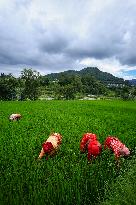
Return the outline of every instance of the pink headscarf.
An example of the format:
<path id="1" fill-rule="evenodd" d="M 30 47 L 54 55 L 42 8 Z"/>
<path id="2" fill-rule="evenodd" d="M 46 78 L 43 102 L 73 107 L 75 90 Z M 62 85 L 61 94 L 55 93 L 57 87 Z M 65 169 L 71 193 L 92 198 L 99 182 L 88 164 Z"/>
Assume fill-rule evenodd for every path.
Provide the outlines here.
<path id="1" fill-rule="evenodd" d="M 130 155 L 130 151 L 125 145 L 123 148 L 119 150 L 120 154 L 123 156 L 129 156 Z"/>

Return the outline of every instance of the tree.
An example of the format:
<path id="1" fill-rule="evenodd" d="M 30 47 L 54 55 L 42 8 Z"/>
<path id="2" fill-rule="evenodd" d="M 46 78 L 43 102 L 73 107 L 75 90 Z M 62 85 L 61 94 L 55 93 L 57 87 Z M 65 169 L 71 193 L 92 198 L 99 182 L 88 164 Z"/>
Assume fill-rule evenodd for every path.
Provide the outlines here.
<path id="1" fill-rule="evenodd" d="M 41 87 L 42 86 L 49 86 L 50 80 L 49 81 L 48 77 L 44 76 L 40 76 L 39 79 Z"/>
<path id="2" fill-rule="evenodd" d="M 59 80 L 58 84 L 59 82 L 60 86 L 64 86 L 70 84 L 71 84 L 72 78 L 72 76 L 70 75 L 65 74 L 61 73 L 58 79 Z"/>
<path id="3" fill-rule="evenodd" d="M 124 100 L 128 100 L 129 98 L 130 90 L 129 92 L 130 88 L 128 86 L 124 86 L 121 90 L 121 98 Z"/>
<path id="4" fill-rule="evenodd" d="M 27 98 L 31 100 L 36 100 L 39 96 L 40 94 L 38 89 L 40 84 L 39 79 L 40 75 L 39 72 L 38 72 L 34 70 L 34 71 L 31 69 L 24 69 L 21 73 L 21 78 L 24 82 L 24 90 L 22 91 L 22 95 L 20 96 L 24 99 L 28 99 Z"/>
<path id="5" fill-rule="evenodd" d="M 132 89 L 132 93 L 133 97 L 136 97 L 136 86 Z"/>
<path id="6" fill-rule="evenodd" d="M 58 97 L 60 100 L 62 95 L 63 97 L 63 98 L 67 99 L 65 100 L 75 99 L 75 93 L 76 95 L 75 90 L 75 89 L 73 85 L 71 84 L 67 84 L 69 85 L 62 86 L 61 85 L 57 91 L 59 95 L 58 96 L 60 97 Z"/>
<path id="7" fill-rule="evenodd" d="M 73 75 L 71 82 L 71 85 L 73 85 L 75 92 L 75 93 L 80 92 L 78 93 L 82 92 L 83 87 L 81 79 L 82 78 L 78 75 Z"/>
<path id="8" fill-rule="evenodd" d="M 10 74 L 9 75 L 5 75 L 3 72 L 0 77 L 0 99 L 5 100 L 12 100 L 16 99 L 16 89 L 18 85 L 17 79 Z"/>
<path id="9" fill-rule="evenodd" d="M 61 74 L 59 78 L 58 83 L 56 83 L 55 90 L 54 88 L 57 98 L 60 99 L 61 99 L 63 95 L 63 98 L 68 99 L 75 99 L 77 93 L 83 92 L 82 91 L 82 86 L 81 77 L 77 75 L 70 74 L 70 75 Z"/>
<path id="10" fill-rule="evenodd" d="M 105 86 L 105 85 L 101 83 L 101 82 L 97 80 L 92 76 L 88 75 L 84 75 L 84 77 L 83 75 L 81 79 L 83 86 L 83 92 L 86 94 L 91 94 L 95 95 L 104 94 L 108 92 L 108 90 Z"/>

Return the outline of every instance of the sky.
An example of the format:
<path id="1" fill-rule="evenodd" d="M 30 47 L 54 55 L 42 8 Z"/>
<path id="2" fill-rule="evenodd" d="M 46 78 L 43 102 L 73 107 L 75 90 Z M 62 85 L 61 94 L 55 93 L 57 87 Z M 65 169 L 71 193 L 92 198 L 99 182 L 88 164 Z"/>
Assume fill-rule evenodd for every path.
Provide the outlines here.
<path id="1" fill-rule="evenodd" d="M 86 67 L 97 67 L 102 71 L 111 73 L 115 76 L 124 78 L 126 80 L 136 78 L 136 0 L 53 0 L 0 0 L 0 73 L 11 73 L 15 76 L 18 76 L 24 68 L 31 68 L 38 71 L 43 75 L 70 70 L 80 70 Z"/>

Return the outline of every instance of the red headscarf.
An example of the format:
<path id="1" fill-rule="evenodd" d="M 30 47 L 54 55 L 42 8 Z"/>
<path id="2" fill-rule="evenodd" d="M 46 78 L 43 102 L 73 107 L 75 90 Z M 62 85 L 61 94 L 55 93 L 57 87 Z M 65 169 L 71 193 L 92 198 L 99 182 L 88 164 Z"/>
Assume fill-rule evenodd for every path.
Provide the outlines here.
<path id="1" fill-rule="evenodd" d="M 45 153 L 49 153 L 53 150 L 53 146 L 51 142 L 46 142 L 42 144 L 43 149 Z"/>
<path id="2" fill-rule="evenodd" d="M 102 147 L 100 143 L 96 141 L 92 141 L 94 142 L 90 142 L 88 145 L 88 152 L 95 157 L 96 157 L 101 153 L 102 149 Z"/>

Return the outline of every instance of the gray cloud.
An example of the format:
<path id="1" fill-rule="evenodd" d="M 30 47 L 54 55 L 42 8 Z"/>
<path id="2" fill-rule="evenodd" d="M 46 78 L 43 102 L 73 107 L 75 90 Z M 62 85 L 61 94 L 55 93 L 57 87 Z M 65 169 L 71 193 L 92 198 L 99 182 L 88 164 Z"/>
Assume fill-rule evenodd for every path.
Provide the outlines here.
<path id="1" fill-rule="evenodd" d="M 49 32 L 42 36 L 42 38 L 39 42 L 39 47 L 40 51 L 46 53 L 44 52 L 51 54 L 60 53 L 60 54 L 65 51 L 65 49 L 69 43 L 69 39 L 60 33 L 55 31 L 53 32 Z"/>
<path id="2" fill-rule="evenodd" d="M 36 68 L 41 70 L 41 72 L 58 72 L 67 69 L 78 69 L 82 68 L 81 62 L 86 58 L 95 59 L 99 61 L 106 59 L 116 59 L 122 67 L 115 70 L 118 76 L 119 69 L 126 69 L 126 64 L 128 69 L 132 66 L 136 67 L 136 37 L 135 33 L 136 29 L 136 5 L 135 0 L 131 0 L 124 3 L 124 0 L 111 0 L 103 2 L 99 0 L 73 1 L 58 0 L 57 2 L 47 0 L 35 1 L 23 0 L 19 1 L 15 0 L 11 1 L 7 0 L 0 3 L 0 64 L 0 72 L 4 72 L 8 66 L 7 72 L 10 66 L 13 68 L 13 73 L 15 72 L 14 67 L 27 67 L 27 66 Z M 109 72 L 114 72 L 109 65 Z"/>

